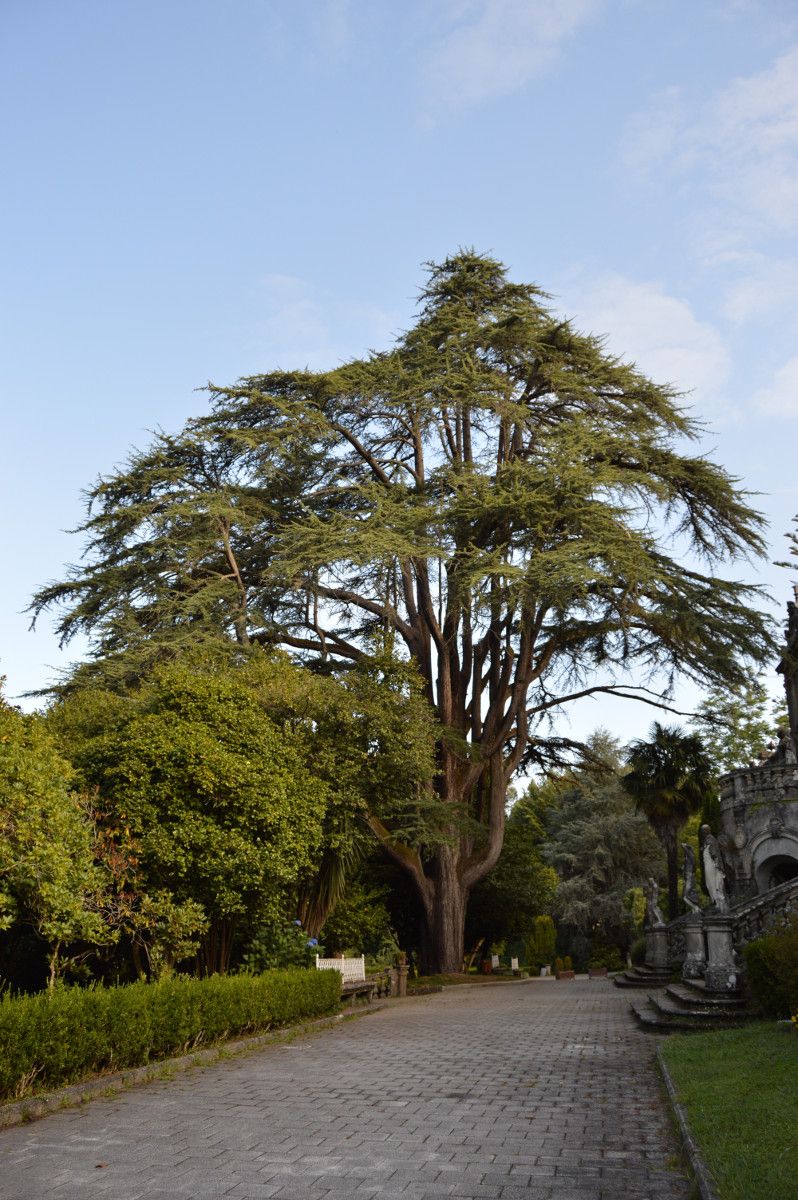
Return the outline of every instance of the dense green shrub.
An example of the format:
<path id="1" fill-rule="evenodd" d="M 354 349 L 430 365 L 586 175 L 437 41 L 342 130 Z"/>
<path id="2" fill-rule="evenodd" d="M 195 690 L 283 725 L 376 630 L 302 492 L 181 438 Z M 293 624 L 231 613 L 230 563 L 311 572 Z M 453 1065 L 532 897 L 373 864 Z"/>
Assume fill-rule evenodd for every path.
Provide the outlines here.
<path id="1" fill-rule="evenodd" d="M 175 976 L 155 983 L 140 982 L 120 987 L 83 989 L 63 986 L 31 996 L 0 996 L 0 1098 L 22 1096 L 32 1085 L 52 1087 L 101 1071 L 135 1066 L 229 1036 L 255 1032 L 335 1011 L 340 1003 L 340 975 L 334 971 L 285 970 L 255 975 L 218 976 L 201 979 Z"/>
<path id="2" fill-rule="evenodd" d="M 794 918 L 786 926 L 752 942 L 744 948 L 744 953 L 748 984 L 755 1001 L 763 1013 L 768 1016 L 787 1018 L 798 1011 L 798 918 Z"/>
<path id="3" fill-rule="evenodd" d="M 535 918 L 532 930 L 525 942 L 525 956 L 527 965 L 533 973 L 538 974 L 541 967 L 550 965 L 555 957 L 556 939 L 556 928 L 551 915 L 540 915 Z"/>
<path id="4" fill-rule="evenodd" d="M 617 946 L 603 946 L 599 945 L 592 948 L 589 959 L 588 966 L 592 968 L 606 967 L 608 971 L 620 971 L 626 966 L 620 951 Z"/>
<path id="5" fill-rule="evenodd" d="M 298 920 L 281 919 L 260 925 L 252 934 L 243 957 L 243 964 L 246 970 L 256 973 L 276 968 L 302 967 L 308 968 L 314 965 L 316 954 L 323 956 L 324 951 L 315 938 L 309 938 Z"/>

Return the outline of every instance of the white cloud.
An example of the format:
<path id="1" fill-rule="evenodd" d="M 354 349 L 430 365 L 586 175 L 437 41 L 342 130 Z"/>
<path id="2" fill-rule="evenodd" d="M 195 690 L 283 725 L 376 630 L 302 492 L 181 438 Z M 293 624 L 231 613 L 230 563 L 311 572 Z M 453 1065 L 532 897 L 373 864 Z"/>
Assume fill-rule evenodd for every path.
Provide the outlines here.
<path id="1" fill-rule="evenodd" d="M 625 148 L 626 163 L 661 183 L 663 172 L 692 191 L 706 191 L 706 200 L 722 207 L 714 215 L 739 239 L 757 234 L 798 229 L 798 46 L 793 46 L 761 73 L 735 79 L 696 110 L 679 88 L 670 88 L 654 97 L 648 109 L 629 124 Z"/>
<path id="2" fill-rule="evenodd" d="M 575 324 L 598 335 L 606 335 L 608 349 L 628 361 L 634 361 L 640 369 L 657 383 L 674 385 L 679 391 L 692 393 L 687 402 L 695 406 L 699 416 L 719 411 L 724 386 L 730 376 L 730 355 L 724 340 L 713 326 L 698 319 L 687 301 L 669 294 L 658 283 L 637 281 L 615 274 L 588 283 L 577 297 Z"/>
<path id="3" fill-rule="evenodd" d="M 331 369 L 350 358 L 364 355 L 372 348 L 382 348 L 394 339 L 398 322 L 392 315 L 376 306 L 351 302 L 329 294 L 302 279 L 290 275 L 272 274 L 263 278 L 262 287 L 264 316 L 256 325 L 255 337 L 259 356 L 266 366 L 258 369 Z"/>
<path id="4" fill-rule="evenodd" d="M 798 45 L 794 44 L 762 71 L 734 79 L 699 103 L 677 86 L 658 93 L 645 111 L 628 125 L 624 148 L 625 164 L 633 173 L 670 198 L 675 209 L 682 208 L 691 239 L 705 269 L 713 273 L 723 316 L 736 325 L 757 322 L 789 322 L 798 294 Z"/>
<path id="5" fill-rule="evenodd" d="M 318 52 L 334 60 L 340 60 L 348 50 L 350 39 L 349 17 L 349 0 L 321 0 L 309 14 L 312 32 L 318 47 Z"/>
<path id="6" fill-rule="evenodd" d="M 798 296 L 798 263 L 793 259 L 776 259 L 763 255 L 736 255 L 737 277 L 727 289 L 723 304 L 724 315 L 737 325 L 754 320 L 770 320 L 774 313 L 794 313 Z"/>
<path id="7" fill-rule="evenodd" d="M 785 417 L 798 417 L 798 355 L 790 359 L 776 372 L 770 385 L 757 393 L 754 398 L 757 407 L 771 415 Z"/>
<path id="8" fill-rule="evenodd" d="M 602 6 L 602 0 L 484 0 L 449 3 L 449 30 L 433 45 L 425 65 L 425 86 L 429 99 L 435 107 L 455 109 L 516 91 L 549 66 L 563 42 L 589 20 Z"/>
<path id="9" fill-rule="evenodd" d="M 724 198 L 749 211 L 770 226 L 798 229 L 798 49 L 797 45 L 783 55 L 767 70 L 753 76 L 736 80 L 721 94 L 709 112 L 703 132 L 704 143 L 713 159 L 716 191 Z"/>

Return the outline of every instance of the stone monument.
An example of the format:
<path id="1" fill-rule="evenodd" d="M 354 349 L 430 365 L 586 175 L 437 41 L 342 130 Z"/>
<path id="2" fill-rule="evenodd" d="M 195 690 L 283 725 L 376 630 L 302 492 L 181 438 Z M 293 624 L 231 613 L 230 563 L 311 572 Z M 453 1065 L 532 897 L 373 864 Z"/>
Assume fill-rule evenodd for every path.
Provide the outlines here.
<path id="1" fill-rule="evenodd" d="M 739 982 L 739 969 L 733 944 L 733 919 L 729 912 L 724 865 L 717 839 L 712 834 L 709 826 L 705 825 L 701 827 L 703 861 L 706 886 L 712 901 L 712 907 L 703 914 L 707 962 L 704 974 L 707 990 L 711 992 L 736 992 Z"/>
<path id="2" fill-rule="evenodd" d="M 719 913 L 728 913 L 729 905 L 726 891 L 725 872 L 723 858 L 717 838 L 712 834 L 710 826 L 705 824 L 701 826 L 702 858 L 704 869 L 704 877 L 707 889 L 715 911 Z"/>
<path id="3" fill-rule="evenodd" d="M 706 959 L 703 922 L 696 885 L 696 868 L 695 853 L 689 844 L 683 843 L 684 858 L 683 873 L 683 898 L 689 910 L 689 914 L 681 921 L 685 944 L 685 954 L 682 966 L 682 977 L 687 980 L 703 978 L 705 970 Z"/>
<path id="4" fill-rule="evenodd" d="M 658 902 L 658 884 L 653 878 L 649 878 L 648 886 L 645 890 L 646 900 L 646 952 L 645 963 L 657 975 L 668 975 L 668 941 L 667 926 Z"/>

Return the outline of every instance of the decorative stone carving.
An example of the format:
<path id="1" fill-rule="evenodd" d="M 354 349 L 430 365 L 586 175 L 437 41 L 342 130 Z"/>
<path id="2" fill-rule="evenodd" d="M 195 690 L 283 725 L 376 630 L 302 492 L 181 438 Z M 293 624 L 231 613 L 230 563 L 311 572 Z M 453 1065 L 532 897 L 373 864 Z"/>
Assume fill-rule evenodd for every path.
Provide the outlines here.
<path id="1" fill-rule="evenodd" d="M 728 912 L 729 905 L 726 891 L 725 872 L 722 855 L 718 841 L 712 833 L 710 827 L 706 824 L 701 826 L 702 854 L 705 883 L 712 902 L 716 910 L 721 913 Z"/>
<path id="2" fill-rule="evenodd" d="M 658 903 L 658 898 L 659 888 L 657 883 L 653 878 L 649 878 L 648 882 L 648 886 L 645 890 L 647 904 L 646 911 L 646 923 L 649 928 L 663 928 L 667 925 Z"/>
<path id="3" fill-rule="evenodd" d="M 699 897 L 696 888 L 696 869 L 695 854 L 692 847 L 687 843 L 681 843 L 684 854 L 683 867 L 683 900 L 690 911 L 696 913 L 700 911 Z"/>

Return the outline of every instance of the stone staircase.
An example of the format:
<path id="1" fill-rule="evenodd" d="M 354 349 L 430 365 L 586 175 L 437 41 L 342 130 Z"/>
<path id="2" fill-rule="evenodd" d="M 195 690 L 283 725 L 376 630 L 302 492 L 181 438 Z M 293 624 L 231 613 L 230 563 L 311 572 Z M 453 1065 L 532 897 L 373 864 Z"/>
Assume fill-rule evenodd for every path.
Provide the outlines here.
<path id="1" fill-rule="evenodd" d="M 708 992 L 703 980 L 690 980 L 677 983 L 669 983 L 663 988 L 648 994 L 646 998 L 630 1001 L 630 1006 L 639 1024 L 647 1030 L 662 1032 L 684 1031 L 693 1032 L 735 1027 L 755 1018 L 745 998 L 740 993 L 722 994 Z"/>
<path id="2" fill-rule="evenodd" d="M 668 925 L 668 960 L 674 974 L 640 966 L 616 976 L 613 981 L 617 987 L 646 991 L 646 996 L 630 1000 L 630 1006 L 637 1020 L 644 1028 L 658 1032 L 707 1030 L 733 1027 L 756 1017 L 742 991 L 709 991 L 703 979 L 675 980 L 679 961 L 685 957 L 684 927 L 691 917 L 688 913 Z M 798 911 L 798 879 L 793 879 L 763 894 L 744 900 L 731 908 L 729 915 L 731 921 L 735 961 L 740 964 L 742 948 L 750 941 L 768 931 Z M 706 910 L 708 926 L 712 919 L 712 910 Z"/>
<path id="3" fill-rule="evenodd" d="M 671 978 L 669 974 L 658 973 L 648 966 L 640 965 L 613 977 L 615 987 L 624 988 L 648 989 L 664 986 Z"/>

